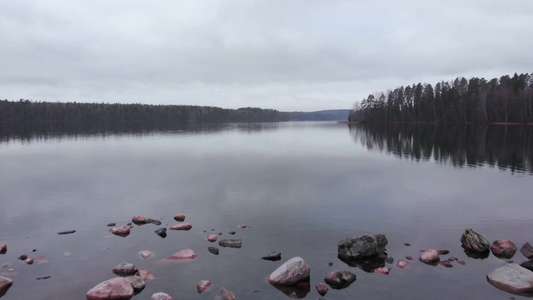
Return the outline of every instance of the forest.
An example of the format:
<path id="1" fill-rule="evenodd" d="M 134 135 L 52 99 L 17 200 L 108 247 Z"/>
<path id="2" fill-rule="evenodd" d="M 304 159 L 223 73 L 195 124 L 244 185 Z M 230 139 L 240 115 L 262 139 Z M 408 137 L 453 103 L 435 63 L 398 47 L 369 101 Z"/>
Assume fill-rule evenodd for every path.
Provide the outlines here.
<path id="1" fill-rule="evenodd" d="M 476 124 L 499 123 L 533 123 L 533 74 L 515 74 L 511 77 L 507 75 L 489 80 L 475 77 L 468 79 L 461 77 L 449 82 L 443 81 L 439 82 L 434 85 L 420 83 L 372 94 L 355 105 L 347 120 L 354 122 L 401 122 L 456 123 Z"/>
<path id="2" fill-rule="evenodd" d="M 0 100 L 0 122 L 63 122 L 96 123 L 133 122 L 164 123 L 209 122 L 264 122 L 289 120 L 290 115 L 276 110 L 255 108 L 224 109 L 219 107 L 199 106 L 171 105 L 125 104 L 89 103 L 64 102 L 39 102 L 22 99 L 18 101 Z"/>

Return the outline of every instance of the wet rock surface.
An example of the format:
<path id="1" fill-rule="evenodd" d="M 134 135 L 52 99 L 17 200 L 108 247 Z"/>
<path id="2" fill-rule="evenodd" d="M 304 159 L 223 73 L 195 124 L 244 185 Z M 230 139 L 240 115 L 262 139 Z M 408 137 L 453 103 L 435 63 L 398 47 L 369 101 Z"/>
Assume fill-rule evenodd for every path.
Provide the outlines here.
<path id="1" fill-rule="evenodd" d="M 290 259 L 283 264 L 272 273 L 270 275 L 268 279 L 269 284 L 285 286 L 291 285 L 295 285 L 301 282 L 308 282 L 310 277 L 310 266 L 300 257 L 295 257 Z"/>
<path id="2" fill-rule="evenodd" d="M 350 272 L 351 271 L 342 270 L 340 271 L 336 271 L 332 272 L 325 277 L 324 280 L 331 288 L 336 289 L 342 289 L 347 287 L 353 283 L 356 279 L 356 275 Z"/>
<path id="3" fill-rule="evenodd" d="M 234 294 L 229 290 L 223 287 L 217 294 L 215 298 L 215 300 L 234 300 L 236 299 Z"/>
<path id="4" fill-rule="evenodd" d="M 206 239 L 210 242 L 216 242 L 218 239 L 218 235 L 208 235 Z"/>
<path id="5" fill-rule="evenodd" d="M 142 250 L 139 252 L 139 256 L 144 259 L 146 259 L 153 256 L 154 253 L 148 250 Z"/>
<path id="6" fill-rule="evenodd" d="M 338 256 L 341 260 L 346 261 L 352 260 L 352 261 L 364 259 L 377 256 L 383 253 L 386 246 L 388 242 L 384 234 L 380 234 L 376 235 L 363 235 L 351 237 L 341 241 L 338 244 Z"/>
<path id="7" fill-rule="evenodd" d="M 120 299 L 130 299 L 134 294 L 134 289 L 128 281 L 122 277 L 117 277 L 105 281 L 100 283 L 88 291 L 86 295 L 87 299 L 92 300 Z"/>
<path id="8" fill-rule="evenodd" d="M 461 238 L 461 242 L 462 246 L 465 250 L 465 252 L 475 254 L 488 254 L 491 246 L 489 242 L 485 237 L 471 229 L 466 229 Z"/>
<path id="9" fill-rule="evenodd" d="M 509 264 L 496 269 L 487 276 L 488 281 L 493 285 L 498 288 L 508 292 L 515 293 L 528 293 L 533 292 L 533 272 L 522 267 L 516 264 Z"/>
<path id="10" fill-rule="evenodd" d="M 219 245 L 223 247 L 237 248 L 241 248 L 242 246 L 242 240 L 240 239 L 224 239 L 219 241 Z"/>
<path id="11" fill-rule="evenodd" d="M 509 259 L 513 257 L 517 251 L 517 247 L 516 246 L 512 241 L 508 240 L 497 240 L 492 243 L 492 244 L 490 249 L 494 256 L 498 257 L 499 258 Z"/>
<path id="12" fill-rule="evenodd" d="M 399 260 L 396 264 L 397 267 L 400 268 L 404 268 L 409 267 L 409 263 L 407 261 Z"/>
<path id="13" fill-rule="evenodd" d="M 130 284 L 134 290 L 135 293 L 138 293 L 144 289 L 146 284 L 144 280 L 139 276 L 135 275 L 131 275 L 133 276 L 128 276 L 124 278 L 130 283 Z"/>
<path id="14" fill-rule="evenodd" d="M 155 279 L 155 278 L 151 273 L 149 270 L 141 268 L 141 269 L 138 270 L 138 276 L 143 280 L 146 282 L 146 281 L 150 281 Z"/>
<path id="15" fill-rule="evenodd" d="M 137 273 L 138 270 L 136 266 L 130 263 L 124 262 L 121 263 L 112 269 L 112 272 L 118 275 L 125 276 L 132 275 L 136 273 Z"/>

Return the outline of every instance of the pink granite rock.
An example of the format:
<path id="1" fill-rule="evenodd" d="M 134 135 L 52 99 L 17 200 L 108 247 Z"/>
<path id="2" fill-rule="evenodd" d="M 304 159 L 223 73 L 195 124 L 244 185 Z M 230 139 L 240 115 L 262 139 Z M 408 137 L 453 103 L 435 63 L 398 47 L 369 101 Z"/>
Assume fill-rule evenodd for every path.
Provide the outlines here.
<path id="1" fill-rule="evenodd" d="M 141 225 L 154 222 L 153 221 L 153 219 L 142 216 L 134 216 L 132 219 L 132 221 L 134 224 Z"/>
<path id="2" fill-rule="evenodd" d="M 400 268 L 405 268 L 409 266 L 409 263 L 406 261 L 401 260 L 397 262 L 396 266 Z"/>
<path id="3" fill-rule="evenodd" d="M 207 238 L 208 241 L 211 242 L 216 242 L 218 239 L 218 235 L 209 235 Z"/>
<path id="4" fill-rule="evenodd" d="M 429 264 L 438 263 L 440 259 L 440 257 L 438 251 L 434 249 L 427 249 L 421 253 L 419 260 L 422 262 Z"/>
<path id="5" fill-rule="evenodd" d="M 197 255 L 193 250 L 189 249 L 184 249 L 180 251 L 167 258 L 167 259 L 172 260 L 192 260 L 198 257 L 197 256 Z"/>
<path id="6" fill-rule="evenodd" d="M 155 278 L 151 273 L 149 270 L 141 268 L 141 269 L 138 270 L 138 275 L 142 280 L 146 281 L 150 281 L 155 279 Z"/>
<path id="7" fill-rule="evenodd" d="M 516 246 L 512 241 L 508 240 L 497 240 L 492 243 L 492 244 L 490 249 L 493 254 L 494 255 L 499 258 L 502 258 L 509 259 L 513 257 L 517 251 L 517 247 Z"/>
<path id="8" fill-rule="evenodd" d="M 124 277 L 130 284 L 136 293 L 142 291 L 145 287 L 145 282 L 140 276 L 136 275 L 134 275 L 130 276 Z"/>
<path id="9" fill-rule="evenodd" d="M 114 234 L 120 236 L 124 237 L 130 234 L 130 230 L 129 226 L 118 226 L 120 227 L 111 228 L 109 231 Z"/>
<path id="10" fill-rule="evenodd" d="M 391 269 L 390 267 L 379 267 L 381 268 L 377 268 L 373 271 L 376 273 L 388 275 L 390 273 Z"/>
<path id="11" fill-rule="evenodd" d="M 165 293 L 160 292 L 152 294 L 150 300 L 173 300 L 173 298 L 167 294 Z"/>
<path id="12" fill-rule="evenodd" d="M 141 250 L 139 253 L 139 255 L 141 258 L 146 259 L 153 256 L 154 253 L 150 251 L 146 250 Z"/>
<path id="13" fill-rule="evenodd" d="M 87 299 L 92 300 L 122 299 L 130 299 L 134 294 L 134 290 L 130 283 L 125 279 L 121 277 L 116 277 L 100 283 L 88 291 L 86 295 Z"/>
<path id="14" fill-rule="evenodd" d="M 169 228 L 171 230 L 190 230 L 192 227 L 192 225 L 188 223 L 181 223 L 183 224 L 178 224 L 174 225 Z"/>
<path id="15" fill-rule="evenodd" d="M 316 286 L 317 293 L 318 292 L 321 296 L 325 296 L 329 290 L 328 286 L 326 284 L 322 283 L 321 283 Z"/>
<path id="16" fill-rule="evenodd" d="M 179 222 L 183 222 L 185 219 L 185 215 L 183 214 L 179 214 L 175 216 L 174 219 Z"/>
<path id="17" fill-rule="evenodd" d="M 215 298 L 215 300 L 234 300 L 236 299 L 234 294 L 230 291 L 223 287 L 217 294 Z"/>
<path id="18" fill-rule="evenodd" d="M 533 292 L 533 272 L 520 266 L 516 264 L 507 264 L 507 265 L 500 267 L 496 269 L 487 276 L 488 281 L 493 285 L 498 288 L 512 293 L 526 293 Z"/>
<path id="19" fill-rule="evenodd" d="M 197 289 L 198 293 L 201 293 L 205 291 L 211 286 L 211 282 L 207 280 L 201 280 L 197 285 Z"/>
<path id="20" fill-rule="evenodd" d="M 285 286 L 290 285 L 295 285 L 301 282 L 305 281 L 309 281 L 310 275 L 310 268 L 308 264 L 300 257 L 295 257 L 290 259 L 273 272 L 268 278 L 268 282 L 274 285 L 281 285 Z"/>

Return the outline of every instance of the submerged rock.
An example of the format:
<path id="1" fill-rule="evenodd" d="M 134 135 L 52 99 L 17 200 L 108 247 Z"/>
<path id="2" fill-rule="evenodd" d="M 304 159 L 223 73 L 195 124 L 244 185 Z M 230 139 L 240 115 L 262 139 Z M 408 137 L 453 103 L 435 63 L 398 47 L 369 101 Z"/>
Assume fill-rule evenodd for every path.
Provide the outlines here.
<path id="1" fill-rule="evenodd" d="M 280 285 L 284 286 L 295 285 L 301 282 L 309 282 L 310 276 L 310 268 L 308 264 L 300 257 L 295 257 L 290 259 L 283 264 L 272 273 L 268 278 L 268 283 L 275 285 Z"/>
<path id="2" fill-rule="evenodd" d="M 275 251 L 267 255 L 262 257 L 262 259 L 267 260 L 273 261 L 277 261 L 281 260 L 281 253 L 276 251 Z"/>
<path id="3" fill-rule="evenodd" d="M 349 260 L 358 260 L 367 258 L 377 256 L 383 253 L 386 246 L 388 242 L 384 234 L 379 234 L 377 235 L 363 235 L 351 237 L 341 241 L 338 244 L 338 256 L 342 261 Z"/>
<path id="4" fill-rule="evenodd" d="M 138 270 L 138 276 L 143 280 L 146 282 L 146 281 L 150 281 L 155 279 L 155 278 L 151 273 L 149 270 L 141 268 L 141 269 Z"/>
<path id="5" fill-rule="evenodd" d="M 401 260 L 399 260 L 396 265 L 396 266 L 400 268 L 404 268 L 409 267 L 409 263 L 405 261 Z"/>
<path id="6" fill-rule="evenodd" d="M 115 223 L 111 222 L 113 223 L 108 223 L 107 225 L 108 227 L 112 227 L 116 226 L 116 223 Z"/>
<path id="7" fill-rule="evenodd" d="M 31 258 L 26 258 L 24 261 L 25 263 L 29 265 L 33 264 L 34 260 Z"/>
<path id="8" fill-rule="evenodd" d="M 448 260 L 444 261 L 441 261 L 437 264 L 444 266 L 448 268 L 452 268 L 453 266 L 450 261 L 446 261 Z"/>
<path id="9" fill-rule="evenodd" d="M 130 284 L 134 290 L 134 292 L 138 293 L 144 289 L 146 284 L 145 282 L 141 277 L 136 275 L 131 275 L 133 276 L 129 276 L 125 277 L 125 278 Z"/>
<path id="10" fill-rule="evenodd" d="M 428 249 L 421 253 L 421 254 L 419 258 L 420 261 L 427 264 L 434 264 L 439 262 L 440 260 L 439 252 L 437 250 L 433 249 Z"/>
<path id="11" fill-rule="evenodd" d="M 382 268 L 378 268 L 373 271 L 376 273 L 388 275 L 390 273 L 391 269 L 391 267 L 380 267 Z"/>
<path id="12" fill-rule="evenodd" d="M 223 247 L 237 248 L 241 248 L 242 246 L 242 240 L 240 239 L 224 239 L 219 241 L 219 245 Z"/>
<path id="13" fill-rule="evenodd" d="M 154 222 L 153 221 L 153 219 L 142 216 L 135 216 L 132 218 L 132 222 L 137 225 L 141 225 Z"/>
<path id="14" fill-rule="evenodd" d="M 118 226 L 120 227 L 111 228 L 109 231 L 113 234 L 123 237 L 125 237 L 129 235 L 130 233 L 130 227 L 128 226 Z"/>
<path id="15" fill-rule="evenodd" d="M 533 258 L 533 245 L 532 247 L 529 243 L 525 243 L 520 250 L 520 251 L 523 255 L 529 259 Z"/>
<path id="16" fill-rule="evenodd" d="M 136 266 L 130 263 L 124 262 L 121 263 L 112 269 L 112 272 L 118 275 L 125 276 L 132 275 L 136 273 L 137 273 L 138 270 Z"/>
<path id="17" fill-rule="evenodd" d="M 169 228 L 171 230 L 190 230 L 192 227 L 192 225 L 188 223 L 181 223 L 183 224 L 178 224 L 174 225 Z"/>
<path id="18" fill-rule="evenodd" d="M 175 220 L 179 222 L 183 222 L 185 219 L 185 215 L 183 214 L 179 214 L 175 216 L 174 219 Z"/>
<path id="19" fill-rule="evenodd" d="M 173 300 L 173 298 L 169 295 L 165 293 L 160 292 L 152 294 L 150 300 Z"/>
<path id="20" fill-rule="evenodd" d="M 485 237 L 471 229 L 466 229 L 461 238 L 462 247 L 464 248 L 466 253 L 480 254 L 484 254 L 490 252 L 490 245 L 489 241 Z"/>
<path id="21" fill-rule="evenodd" d="M 167 234 L 166 231 L 168 230 L 165 228 L 160 228 L 154 231 L 154 232 L 159 236 L 163 238 L 166 238 Z"/>
<path id="22" fill-rule="evenodd" d="M 192 260 L 197 258 L 197 255 L 193 250 L 189 249 L 184 249 L 180 251 L 167 258 L 167 259 L 172 260 Z"/>
<path id="23" fill-rule="evenodd" d="M 490 249 L 493 254 L 494 255 L 499 258 L 509 259 L 513 257 L 517 251 L 517 247 L 516 246 L 512 241 L 508 240 L 497 240 L 492 243 L 492 244 Z"/>
<path id="24" fill-rule="evenodd" d="M 4 295 L 12 285 L 13 283 L 13 281 L 9 278 L 1 276 L 0 277 L 0 297 Z"/>
<path id="25" fill-rule="evenodd" d="M 208 251 L 213 254 L 216 255 L 220 254 L 219 253 L 219 249 L 216 247 L 208 247 Z"/>
<path id="26" fill-rule="evenodd" d="M 322 283 L 321 283 L 316 286 L 317 293 L 318 292 L 321 296 L 325 296 L 329 290 L 328 286 L 326 284 Z"/>
<path id="27" fill-rule="evenodd" d="M 142 250 L 139 252 L 139 256 L 144 259 L 148 258 L 153 256 L 154 253 L 150 251 L 146 250 Z"/>
<path id="28" fill-rule="evenodd" d="M 342 289 L 347 287 L 353 283 L 356 279 L 356 275 L 348 271 L 344 270 L 340 271 L 336 271 L 332 272 L 325 277 L 324 280 L 331 288 L 336 289 Z"/>
<path id="29" fill-rule="evenodd" d="M 161 221 L 157 220 L 152 220 L 152 224 L 157 225 L 155 226 L 160 226 L 162 224 Z"/>
<path id="30" fill-rule="evenodd" d="M 88 291 L 86 295 L 87 299 L 92 300 L 120 299 L 130 299 L 134 294 L 134 290 L 130 283 L 125 279 L 121 277 L 116 277 L 100 283 Z"/>
<path id="31" fill-rule="evenodd" d="M 504 266 L 496 269 L 487 276 L 488 281 L 493 285 L 498 288 L 508 292 L 515 293 L 522 293 L 533 292 L 533 272 L 522 267 L 516 264 L 508 264 Z"/>
<path id="32" fill-rule="evenodd" d="M 211 282 L 207 280 L 201 280 L 197 285 L 197 289 L 198 293 L 201 293 L 205 291 L 211 286 Z"/>
<path id="33" fill-rule="evenodd" d="M 216 294 L 215 300 L 235 300 L 235 295 L 224 287 Z"/>

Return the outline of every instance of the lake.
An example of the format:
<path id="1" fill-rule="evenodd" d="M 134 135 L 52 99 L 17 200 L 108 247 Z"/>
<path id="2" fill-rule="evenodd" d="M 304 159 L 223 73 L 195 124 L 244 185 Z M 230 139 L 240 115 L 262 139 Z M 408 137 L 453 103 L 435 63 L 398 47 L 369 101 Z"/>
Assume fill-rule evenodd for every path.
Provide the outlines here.
<path id="1" fill-rule="evenodd" d="M 358 279 L 346 289 L 328 291 L 326 299 L 496 299 L 522 298 L 495 288 L 487 282 L 486 275 L 507 262 L 490 255 L 484 259 L 469 258 L 461 247 L 460 238 L 465 229 L 472 228 L 492 241 L 509 238 L 520 248 L 525 242 L 533 242 L 533 147 L 533 127 L 510 126 L 460 127 L 425 125 L 350 125 L 331 122 L 285 122 L 281 123 L 243 123 L 145 127 L 127 126 L 0 125 L 0 243 L 7 244 L 8 252 L 0 256 L 1 273 L 15 282 L 2 299 L 85 299 L 86 292 L 98 283 L 113 277 L 112 268 L 124 261 L 149 270 L 155 277 L 135 299 L 149 299 L 154 292 L 165 292 L 177 299 L 213 299 L 222 286 L 229 289 L 240 299 L 289 299 L 287 295 L 269 284 L 266 278 L 287 259 L 301 256 L 311 267 L 311 289 L 304 299 L 319 299 L 315 286 L 334 270 L 351 270 Z M 388 238 L 387 254 L 395 259 L 389 275 L 370 273 L 347 265 L 337 258 L 337 243 L 349 236 L 384 232 Z M 421 249 L 449 249 L 450 255 L 465 261 L 466 265 L 454 263 L 452 268 L 426 265 L 418 261 Z M 136 214 L 160 220 L 162 225 L 134 225 L 129 236 L 123 238 L 110 233 L 107 223 L 128 224 Z M 182 212 L 192 227 L 190 231 L 168 231 L 166 239 L 159 237 L 153 230 L 178 224 L 172 217 Z M 213 232 L 223 238 L 242 238 L 242 249 L 224 248 L 205 240 Z M 165 258 L 187 247 L 199 254 L 197 260 L 186 262 L 167 262 Z M 46 257 L 29 266 L 16 258 L 22 254 Z M 212 289 L 200 294 L 196 291 L 197 282 L 205 279 L 213 283 Z M 273 251 L 281 251 L 282 260 L 275 262 L 260 259 Z M 399 268 L 394 264 L 407 256 L 415 257 L 408 268 Z M 154 252 L 154 257 L 143 259 L 138 254 L 142 249 Z M 518 252 L 511 260 L 520 263 L 527 259 Z M 219 247 L 220 255 L 214 255 L 206 249 L 210 246 Z M 77 230 L 73 234 L 57 235 L 64 230 Z M 15 273 L 5 274 L 11 267 Z"/>

